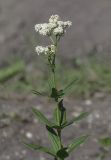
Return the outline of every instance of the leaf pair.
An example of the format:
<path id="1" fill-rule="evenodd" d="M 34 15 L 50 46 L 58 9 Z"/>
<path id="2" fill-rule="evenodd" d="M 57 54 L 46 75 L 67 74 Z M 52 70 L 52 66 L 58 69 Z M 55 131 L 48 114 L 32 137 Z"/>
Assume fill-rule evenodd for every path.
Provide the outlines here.
<path id="1" fill-rule="evenodd" d="M 72 124 L 73 123 L 80 120 L 88 115 L 88 113 L 86 112 L 81 113 L 78 117 L 76 117 L 70 121 L 68 122 L 67 123 L 66 116 L 66 111 L 63 105 L 63 100 L 61 100 L 58 104 L 57 108 L 55 110 L 54 117 L 55 121 L 54 123 L 49 121 L 38 109 L 32 108 L 33 113 L 34 113 L 39 120 L 44 124 L 46 125 L 46 129 L 47 129 L 50 141 L 51 141 L 52 147 L 51 149 L 49 148 L 34 144 L 30 144 L 24 143 L 28 148 L 35 150 L 39 150 L 55 157 L 58 157 L 62 159 L 66 158 L 69 154 L 71 152 L 80 146 L 86 140 L 88 136 L 84 136 L 74 139 L 71 144 L 64 148 L 61 147 L 61 142 L 60 138 L 55 130 L 58 126 L 58 128 L 60 127 L 61 129 Z"/>
<path id="2" fill-rule="evenodd" d="M 64 128 L 68 126 L 73 124 L 75 122 L 79 121 L 84 118 L 88 116 L 89 114 L 88 112 L 84 112 L 79 115 L 80 116 L 75 117 L 71 120 L 67 122 L 66 115 L 66 110 L 63 105 L 63 100 L 61 100 L 58 104 L 58 105 L 55 110 L 54 115 L 54 117 L 55 123 L 52 122 L 47 119 L 38 109 L 32 108 L 33 113 L 34 113 L 37 118 L 38 119 L 44 124 L 46 125 L 54 128 L 59 127 Z"/>
<path id="3" fill-rule="evenodd" d="M 69 156 L 70 153 L 76 149 L 87 140 L 88 136 L 86 135 L 87 136 L 82 136 L 78 138 L 75 138 L 70 145 L 67 145 L 69 146 L 65 148 L 61 148 L 59 139 L 58 139 L 57 135 L 54 131 L 54 130 L 49 127 L 47 127 L 48 133 L 49 133 L 49 137 L 51 141 L 53 149 L 40 146 L 41 145 L 32 144 L 24 143 L 25 146 L 30 149 L 35 150 L 40 150 L 40 151 L 48 154 L 54 157 L 58 157 L 62 159 L 63 159 Z M 54 148 L 54 152 L 53 150 Z"/>
<path id="4" fill-rule="evenodd" d="M 65 88 L 58 91 L 57 90 L 56 88 L 52 87 L 51 92 L 51 97 L 56 99 L 55 100 L 59 99 L 57 98 L 62 98 L 65 94 L 69 92 L 70 88 L 71 89 L 75 82 L 76 82 L 78 81 L 74 79 L 74 80 L 69 83 Z"/>
<path id="5" fill-rule="evenodd" d="M 39 92 L 35 90 L 32 90 L 33 93 L 40 96 L 47 96 L 47 93 L 43 92 Z"/>
<path id="6" fill-rule="evenodd" d="M 73 142 L 66 147 L 65 148 L 61 148 L 61 144 L 60 139 L 54 129 L 51 128 L 47 126 L 46 128 L 47 128 L 48 133 L 50 141 L 51 141 L 54 152 L 55 155 L 60 158 L 63 159 L 69 156 L 70 153 L 76 149 L 87 140 L 88 136 L 89 135 L 78 137 L 80 138 L 76 138 L 72 141 Z"/>

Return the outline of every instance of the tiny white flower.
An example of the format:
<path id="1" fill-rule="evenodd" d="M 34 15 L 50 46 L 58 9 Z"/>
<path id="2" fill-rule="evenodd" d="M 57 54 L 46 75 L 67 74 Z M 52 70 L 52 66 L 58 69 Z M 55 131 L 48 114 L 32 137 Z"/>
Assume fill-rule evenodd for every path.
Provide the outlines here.
<path id="1" fill-rule="evenodd" d="M 56 23 L 49 23 L 49 28 L 51 29 L 53 29 L 58 26 L 57 25 Z"/>
<path id="2" fill-rule="evenodd" d="M 69 27 L 73 24 L 72 23 L 71 21 L 68 21 L 64 22 L 64 24 L 65 27 Z"/>
<path id="3" fill-rule="evenodd" d="M 48 23 L 45 23 L 41 24 L 41 29 L 39 31 L 40 34 L 43 35 L 48 35 L 49 34 L 51 30 Z"/>
<path id="4" fill-rule="evenodd" d="M 36 24 L 35 27 L 36 32 L 37 32 L 42 28 L 41 24 Z"/>
<path id="5" fill-rule="evenodd" d="M 64 22 L 62 21 L 58 21 L 57 23 L 59 26 L 63 26 L 64 24 Z"/>
<path id="6" fill-rule="evenodd" d="M 36 51 L 38 55 L 42 53 L 47 54 L 48 50 L 49 51 L 48 47 L 38 46 L 36 47 Z"/>
<path id="7" fill-rule="evenodd" d="M 48 35 L 49 31 L 48 29 L 42 29 L 38 32 L 42 35 Z"/>
<path id="8" fill-rule="evenodd" d="M 55 28 L 53 32 L 55 36 L 56 35 L 60 35 L 64 33 L 64 29 L 61 27 L 57 27 L 59 28 Z"/>
<path id="9" fill-rule="evenodd" d="M 50 24 L 51 23 L 54 23 L 58 21 L 60 19 L 59 15 L 52 15 L 49 19 Z"/>

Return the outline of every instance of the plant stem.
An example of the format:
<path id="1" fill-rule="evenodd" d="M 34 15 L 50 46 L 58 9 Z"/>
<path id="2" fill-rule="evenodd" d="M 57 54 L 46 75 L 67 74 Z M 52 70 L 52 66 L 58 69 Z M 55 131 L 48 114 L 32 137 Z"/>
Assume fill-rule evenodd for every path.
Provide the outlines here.
<path id="1" fill-rule="evenodd" d="M 53 44 L 55 47 L 55 52 L 53 56 L 53 60 L 52 65 L 50 65 L 53 78 L 53 86 L 56 90 L 57 89 L 56 86 L 56 79 L 55 70 L 56 64 L 55 64 L 57 49 L 58 43 L 57 36 L 55 42 L 52 37 L 50 37 L 52 42 L 53 42 Z M 57 129 L 58 136 L 60 140 L 61 146 L 61 150 L 63 147 L 63 146 L 61 138 L 61 129 Z M 63 158 L 59 158 L 59 159 L 56 157 L 55 156 L 54 160 L 65 160 Z M 55 98 L 55 102 L 57 103 L 58 106 L 58 99 L 56 100 Z"/>
<path id="2" fill-rule="evenodd" d="M 54 88 L 56 88 L 56 79 L 55 72 L 53 72 L 53 80 Z"/>

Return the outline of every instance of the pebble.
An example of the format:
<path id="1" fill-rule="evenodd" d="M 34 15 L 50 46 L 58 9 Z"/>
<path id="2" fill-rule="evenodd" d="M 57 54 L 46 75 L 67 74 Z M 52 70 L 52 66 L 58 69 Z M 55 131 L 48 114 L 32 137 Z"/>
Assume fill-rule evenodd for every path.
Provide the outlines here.
<path id="1" fill-rule="evenodd" d="M 37 105 L 35 108 L 39 110 L 43 109 L 42 108 L 42 105 Z"/>
<path id="2" fill-rule="evenodd" d="M 46 159 L 42 156 L 41 155 L 40 160 L 44 160 Z"/>
<path id="3" fill-rule="evenodd" d="M 25 150 L 23 150 L 22 153 L 24 155 L 26 155 L 27 151 Z"/>
<path id="4" fill-rule="evenodd" d="M 87 121 L 90 129 L 91 127 L 92 129 L 92 125 L 95 119 L 100 119 L 100 115 L 96 110 L 95 112 L 91 114 L 87 117 Z"/>
<path id="5" fill-rule="evenodd" d="M 33 121 L 36 125 L 39 121 L 37 120 L 39 119 L 34 118 Z"/>
<path id="6" fill-rule="evenodd" d="M 76 117 L 79 116 L 80 113 L 78 112 L 74 112 L 73 111 L 72 116 Z"/>
<path id="7" fill-rule="evenodd" d="M 89 106 L 92 105 L 92 101 L 90 100 L 86 100 L 85 103 L 85 105 Z"/>
<path id="8" fill-rule="evenodd" d="M 6 139 L 8 137 L 7 132 L 4 131 L 3 134 L 3 135 Z"/>
<path id="9" fill-rule="evenodd" d="M 15 156 L 19 156 L 21 154 L 19 152 L 15 152 Z"/>
<path id="10" fill-rule="evenodd" d="M 32 139 L 33 136 L 31 132 L 28 132 L 27 131 L 26 136 L 28 139 Z"/>

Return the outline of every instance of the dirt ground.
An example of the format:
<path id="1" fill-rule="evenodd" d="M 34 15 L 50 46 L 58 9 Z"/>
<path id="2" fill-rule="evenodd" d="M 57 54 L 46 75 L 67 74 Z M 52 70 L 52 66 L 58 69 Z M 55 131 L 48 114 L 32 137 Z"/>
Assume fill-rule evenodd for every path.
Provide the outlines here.
<path id="1" fill-rule="evenodd" d="M 0 118 L 1 123 L 0 124 L 0 144 L 1 142 L 0 149 L 0 160 L 22 160 L 27 159 L 32 160 L 41 159 L 39 160 L 46 159 L 51 159 L 51 157 L 48 157 L 44 154 L 37 152 L 28 150 L 23 146 L 22 141 L 32 142 L 43 145 L 47 146 L 49 143 L 46 131 L 44 126 L 38 122 L 34 116 L 31 111 L 31 107 L 35 106 L 35 107 L 39 109 L 44 113 L 45 113 L 47 117 L 51 118 L 51 115 L 54 108 L 54 105 L 51 101 L 51 105 L 47 99 L 44 100 L 38 97 L 28 95 L 23 97 L 11 95 L 8 99 L 1 99 L 0 102 L 1 112 L 4 113 L 4 116 Z M 111 103 L 111 96 L 102 94 L 96 94 L 93 99 L 87 100 L 82 99 L 77 100 L 65 98 L 64 104 L 68 111 L 68 117 L 69 119 L 74 116 L 76 116 L 82 111 L 87 111 L 91 113 L 88 118 L 64 130 L 63 137 L 66 145 L 75 137 L 86 134 L 90 134 L 90 137 L 84 146 L 83 146 L 72 154 L 69 159 L 90 160 L 97 160 L 96 156 L 100 151 L 100 146 L 97 142 L 97 139 L 103 136 L 110 135 L 111 131 L 111 115 L 110 117 L 111 109 L 110 105 Z M 111 153 L 109 154 L 106 160 L 110 160 Z"/>
<path id="2" fill-rule="evenodd" d="M 16 56 L 21 57 L 30 61 L 31 57 L 36 57 L 32 54 L 34 53 L 34 48 L 29 46 L 29 41 L 35 36 L 34 27 L 36 23 L 44 22 L 51 14 L 58 14 L 65 19 L 73 21 L 73 25 L 66 37 L 61 43 L 61 55 L 66 57 L 70 57 L 77 56 L 90 51 L 93 47 L 97 46 L 97 50 L 100 57 L 100 53 L 101 54 L 109 59 L 111 54 L 111 8 L 111 0 L 72 0 L 68 1 L 64 0 L 59 1 L 55 0 L 0 0 L 0 66 L 3 66 L 5 61 L 11 59 L 11 57 Z M 14 93 L 10 95 L 5 96 L 0 93 L 0 160 L 37 160 L 52 159 L 42 153 L 30 151 L 24 147 L 22 143 L 22 139 L 27 141 L 36 142 L 40 144 L 49 145 L 46 134 L 45 129 L 33 116 L 31 111 L 31 107 L 34 106 L 43 111 L 50 119 L 53 108 L 53 103 L 51 104 L 45 99 L 33 96 L 31 93 L 27 95 L 21 95 Z M 100 150 L 100 146 L 98 145 L 97 140 L 100 136 L 111 135 L 111 95 L 106 94 L 102 93 L 96 93 L 93 98 L 85 100 L 86 99 L 73 99 L 65 98 L 65 105 L 68 111 L 69 117 L 76 115 L 82 111 L 90 111 L 91 113 L 89 117 L 83 121 L 65 130 L 64 136 L 65 143 L 69 143 L 73 137 L 82 135 L 83 134 L 92 134 L 86 144 L 75 152 L 75 154 L 72 154 L 69 159 L 72 160 L 76 159 L 79 160 L 97 160 L 95 156 Z M 41 38 L 37 37 L 37 41 L 43 42 Z M 111 154 L 109 154 L 106 160 L 110 160 Z"/>

